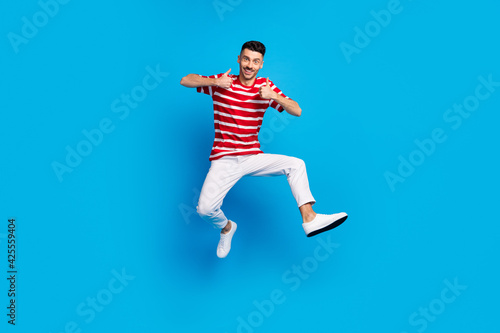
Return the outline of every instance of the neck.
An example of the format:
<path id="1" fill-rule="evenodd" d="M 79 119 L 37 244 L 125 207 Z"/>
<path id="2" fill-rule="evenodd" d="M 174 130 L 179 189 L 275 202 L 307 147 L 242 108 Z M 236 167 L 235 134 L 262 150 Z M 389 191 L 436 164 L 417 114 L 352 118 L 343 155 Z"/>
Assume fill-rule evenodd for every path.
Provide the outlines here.
<path id="1" fill-rule="evenodd" d="M 239 76 L 239 80 L 243 85 L 248 86 L 252 86 L 254 83 L 256 79 L 256 77 L 253 78 L 249 80 L 246 80 L 243 75 L 243 74 L 240 73 Z"/>

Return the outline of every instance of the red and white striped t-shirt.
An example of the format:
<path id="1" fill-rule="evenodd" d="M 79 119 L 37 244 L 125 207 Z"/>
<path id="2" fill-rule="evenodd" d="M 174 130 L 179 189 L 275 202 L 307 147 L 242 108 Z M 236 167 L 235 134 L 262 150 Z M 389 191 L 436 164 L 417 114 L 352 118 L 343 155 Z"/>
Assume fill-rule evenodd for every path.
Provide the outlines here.
<path id="1" fill-rule="evenodd" d="M 259 94 L 259 88 L 266 83 L 266 78 L 257 77 L 253 86 L 245 86 L 239 81 L 238 76 L 232 74 L 228 76 L 233 79 L 232 86 L 228 89 L 212 86 L 203 86 L 197 88 L 197 92 L 201 92 L 209 95 L 213 97 L 215 138 L 213 146 L 209 160 L 212 161 L 228 155 L 243 155 L 263 153 L 260 148 L 260 144 L 258 140 L 258 134 L 263 121 L 264 114 L 268 107 L 272 107 L 281 112 L 285 109 L 274 100 L 261 98 Z M 287 98 L 274 84 L 270 81 L 270 85 L 273 90 L 284 97 Z M 201 76 L 205 78 L 218 78 L 224 74 L 221 74 L 209 76 Z"/>

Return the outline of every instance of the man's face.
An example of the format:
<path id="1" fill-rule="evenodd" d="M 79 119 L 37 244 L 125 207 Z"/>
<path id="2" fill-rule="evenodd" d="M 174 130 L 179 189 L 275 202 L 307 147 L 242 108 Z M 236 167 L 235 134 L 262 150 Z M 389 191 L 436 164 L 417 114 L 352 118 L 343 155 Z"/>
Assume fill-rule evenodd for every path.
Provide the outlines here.
<path id="1" fill-rule="evenodd" d="M 246 80 L 250 80 L 254 79 L 257 75 L 258 71 L 262 68 L 263 64 L 263 55 L 259 52 L 252 51 L 248 49 L 244 49 L 238 57 L 238 62 L 240 65 L 240 73 Z"/>

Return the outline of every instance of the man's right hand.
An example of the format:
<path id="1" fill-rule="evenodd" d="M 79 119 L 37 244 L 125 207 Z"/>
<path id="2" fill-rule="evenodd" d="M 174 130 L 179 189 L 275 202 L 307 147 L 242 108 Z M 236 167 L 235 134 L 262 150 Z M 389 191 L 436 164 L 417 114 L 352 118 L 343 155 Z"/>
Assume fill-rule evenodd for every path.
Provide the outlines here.
<path id="1" fill-rule="evenodd" d="M 231 87 L 233 80 L 232 78 L 228 76 L 231 70 L 230 68 L 229 70 L 220 77 L 215 80 L 215 84 L 218 88 L 219 87 L 227 89 Z"/>

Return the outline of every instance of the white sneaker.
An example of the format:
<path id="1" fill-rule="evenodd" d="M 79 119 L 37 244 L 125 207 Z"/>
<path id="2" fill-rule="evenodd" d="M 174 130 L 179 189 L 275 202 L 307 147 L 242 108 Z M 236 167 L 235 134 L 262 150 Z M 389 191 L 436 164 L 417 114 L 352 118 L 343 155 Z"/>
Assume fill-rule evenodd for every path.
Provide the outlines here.
<path id="1" fill-rule="evenodd" d="M 220 258 L 225 258 L 228 254 L 231 248 L 231 241 L 234 234 L 237 228 L 237 224 L 234 222 L 229 220 L 229 223 L 231 223 L 231 227 L 230 231 L 226 234 L 220 234 L 220 238 L 217 249 L 217 256 Z"/>
<path id="2" fill-rule="evenodd" d="M 331 229 L 335 228 L 341 224 L 347 219 L 348 215 L 344 212 L 340 213 L 330 215 L 317 214 L 314 220 L 310 222 L 302 224 L 307 237 L 310 237 Z"/>

